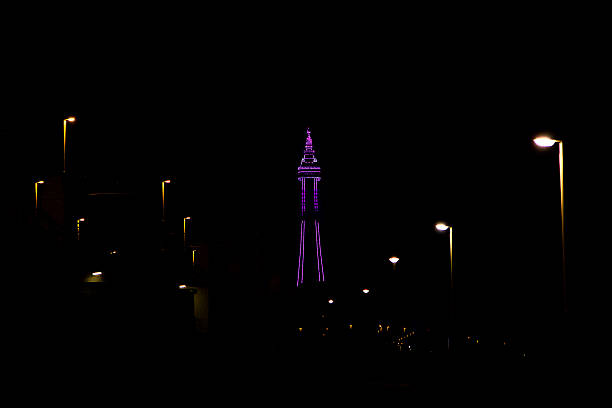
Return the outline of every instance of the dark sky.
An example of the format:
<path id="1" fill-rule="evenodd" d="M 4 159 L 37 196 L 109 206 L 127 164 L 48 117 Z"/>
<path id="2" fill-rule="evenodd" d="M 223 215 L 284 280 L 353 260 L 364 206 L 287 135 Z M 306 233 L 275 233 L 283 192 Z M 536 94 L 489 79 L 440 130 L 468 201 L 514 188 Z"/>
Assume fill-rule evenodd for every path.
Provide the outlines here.
<path id="1" fill-rule="evenodd" d="M 440 282 L 431 276 L 445 272 L 447 238 L 434 232 L 433 223 L 445 219 L 455 225 L 457 284 L 469 310 L 545 309 L 559 300 L 559 209 L 557 150 L 540 151 L 530 142 L 534 134 L 547 130 L 565 141 L 566 149 L 566 181 L 569 276 L 575 283 L 573 294 L 589 298 L 587 279 L 593 268 L 584 257 L 591 247 L 584 240 L 592 236 L 583 228 L 600 218 L 591 205 L 598 201 L 598 162 L 591 159 L 592 142 L 604 143 L 609 136 L 609 80 L 595 33 L 554 35 L 545 27 L 556 28 L 556 18 L 524 22 L 523 28 L 487 20 L 477 27 L 470 21 L 427 13 L 423 22 L 413 13 L 403 22 L 379 17 L 373 25 L 365 18 L 338 22 L 339 16 L 306 21 L 290 18 L 275 27 L 250 19 L 236 21 L 223 13 L 225 24 L 210 24 L 214 13 L 199 21 L 194 17 L 143 20 L 133 27 L 128 16 L 112 24 L 87 27 L 87 21 L 66 25 L 64 38 L 38 36 L 8 79 L 11 95 L 1 126 L 3 139 L 10 139 L 21 159 L 18 173 L 34 179 L 61 170 L 61 118 L 74 114 L 78 121 L 69 127 L 69 165 L 85 174 L 130 178 L 132 185 L 156 185 L 162 177 L 175 177 L 183 207 L 206 219 L 206 228 L 257 242 L 269 263 L 291 282 L 297 262 L 297 166 L 302 154 L 306 127 L 311 127 L 314 146 L 322 168 L 321 205 L 324 215 L 321 230 L 329 277 L 338 288 L 370 282 L 389 271 L 388 256 L 400 256 L 400 270 L 410 276 L 412 294 L 426 300 Z"/>

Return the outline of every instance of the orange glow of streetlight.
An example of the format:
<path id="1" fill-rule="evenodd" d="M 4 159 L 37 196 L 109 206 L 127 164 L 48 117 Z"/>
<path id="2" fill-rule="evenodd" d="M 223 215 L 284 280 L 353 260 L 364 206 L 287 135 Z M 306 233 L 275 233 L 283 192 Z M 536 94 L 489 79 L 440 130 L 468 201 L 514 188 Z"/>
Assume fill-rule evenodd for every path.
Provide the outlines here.
<path id="1" fill-rule="evenodd" d="M 370 289 L 365 288 L 361 291 L 365 294 L 366 294 L 370 293 Z"/>
<path id="2" fill-rule="evenodd" d="M 395 265 L 399 260 L 399 258 L 394 256 L 392 257 L 390 257 L 389 260 L 391 263 Z"/>

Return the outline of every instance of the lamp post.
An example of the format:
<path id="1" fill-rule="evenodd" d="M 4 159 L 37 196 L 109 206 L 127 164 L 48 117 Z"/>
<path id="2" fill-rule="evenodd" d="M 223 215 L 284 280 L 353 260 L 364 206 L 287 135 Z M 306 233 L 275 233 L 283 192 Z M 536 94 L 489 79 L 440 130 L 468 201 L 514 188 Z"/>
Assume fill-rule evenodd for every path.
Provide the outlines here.
<path id="1" fill-rule="evenodd" d="M 187 220 L 191 221 L 191 217 L 184 217 L 183 222 L 183 233 L 184 243 L 184 247 L 186 247 L 187 236 L 186 229 L 186 224 Z"/>
<path id="2" fill-rule="evenodd" d="M 559 173 L 560 195 L 561 219 L 561 233 L 562 255 L 562 290 L 563 312 L 567 313 L 568 310 L 566 288 L 566 262 L 564 212 L 564 171 L 563 148 L 563 144 L 561 140 L 553 139 L 546 135 L 535 137 L 533 140 L 536 145 L 540 147 L 547 148 L 551 147 L 557 143 L 559 147 Z"/>
<path id="3" fill-rule="evenodd" d="M 393 271 L 396 271 L 396 265 L 399 260 L 399 258 L 395 256 L 393 256 L 389 258 L 389 261 L 392 263 L 393 267 Z"/>
<path id="4" fill-rule="evenodd" d="M 447 230 L 449 230 L 449 234 L 450 264 L 450 285 L 452 291 L 453 289 L 453 284 L 454 286 L 453 279 L 453 230 L 452 226 L 450 226 L 444 223 L 437 223 L 435 227 L 438 231 L 443 232 Z"/>
<path id="5" fill-rule="evenodd" d="M 38 208 L 38 185 L 40 184 L 44 184 L 44 180 L 40 180 L 34 183 L 35 195 L 35 211 L 37 214 Z"/>
<path id="6" fill-rule="evenodd" d="M 85 221 L 85 218 L 79 218 L 81 219 L 77 219 L 76 223 L 77 233 L 77 241 L 80 241 L 80 223 Z"/>
<path id="7" fill-rule="evenodd" d="M 66 173 L 66 134 L 67 122 L 71 122 L 71 123 L 75 121 L 75 117 L 69 117 L 63 120 L 63 172 Z"/>
<path id="8" fill-rule="evenodd" d="M 436 230 L 443 232 L 449 230 L 450 268 L 450 280 L 449 303 L 449 322 L 452 326 L 453 320 L 453 314 L 454 306 L 453 308 L 454 290 L 453 265 L 453 228 L 445 223 L 440 222 L 435 225 Z M 450 351 L 451 338 L 450 329 L 447 341 L 448 349 Z"/>
<path id="9" fill-rule="evenodd" d="M 162 220 L 165 221 L 166 212 L 165 211 L 165 185 L 171 183 L 171 180 L 167 179 L 165 180 L 163 180 L 161 184 L 162 188 Z"/>

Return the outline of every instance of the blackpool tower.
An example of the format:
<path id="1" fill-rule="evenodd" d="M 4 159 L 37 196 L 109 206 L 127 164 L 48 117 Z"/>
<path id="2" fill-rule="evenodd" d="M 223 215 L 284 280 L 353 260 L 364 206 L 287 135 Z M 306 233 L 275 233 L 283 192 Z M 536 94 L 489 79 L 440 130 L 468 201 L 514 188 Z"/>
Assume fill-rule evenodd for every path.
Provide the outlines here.
<path id="1" fill-rule="evenodd" d="M 307 135 L 303 157 L 297 171 L 298 181 L 301 185 L 300 218 L 300 236 L 297 281 L 298 287 L 308 284 L 320 284 L 325 282 L 321 244 L 319 218 L 318 185 L 321 180 L 320 173 L 320 167 L 315 156 L 309 129 L 306 130 Z"/>

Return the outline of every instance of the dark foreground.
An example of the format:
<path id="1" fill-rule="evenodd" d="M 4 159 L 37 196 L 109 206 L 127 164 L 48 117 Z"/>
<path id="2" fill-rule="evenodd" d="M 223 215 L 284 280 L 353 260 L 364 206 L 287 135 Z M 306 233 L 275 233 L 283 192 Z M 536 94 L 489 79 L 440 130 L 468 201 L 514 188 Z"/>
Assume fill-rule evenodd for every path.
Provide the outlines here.
<path id="1" fill-rule="evenodd" d="M 575 354 L 552 352 L 548 355 L 526 356 L 482 354 L 440 353 L 417 354 L 293 344 L 280 347 L 268 347 L 264 343 L 250 349 L 240 341 L 193 336 L 188 338 L 160 339 L 137 337 L 129 339 L 105 339 L 105 344 L 85 344 L 63 338 L 61 344 L 50 339 L 45 342 L 32 343 L 29 350 L 18 347 L 19 353 L 7 353 L 11 376 L 9 389 L 18 392 L 23 401 L 56 401 L 87 406 L 91 404 L 157 404 L 225 406 L 238 403 L 292 406 L 303 402 L 325 406 L 364 403 L 386 404 L 390 402 L 421 406 L 445 403 L 467 403 L 471 406 L 498 406 L 542 403 L 548 406 L 569 406 L 577 395 L 584 404 L 596 395 L 602 382 L 593 381 L 598 362 L 578 358 Z"/>

